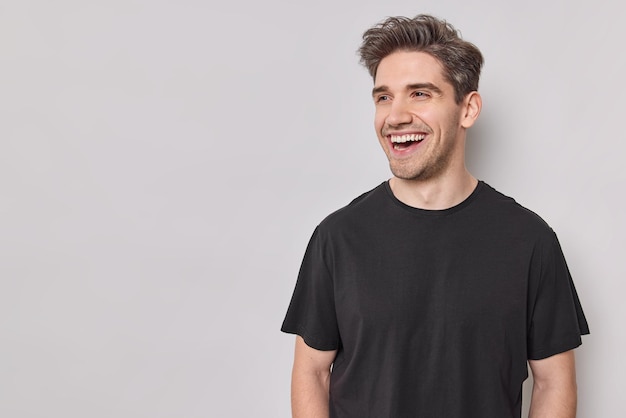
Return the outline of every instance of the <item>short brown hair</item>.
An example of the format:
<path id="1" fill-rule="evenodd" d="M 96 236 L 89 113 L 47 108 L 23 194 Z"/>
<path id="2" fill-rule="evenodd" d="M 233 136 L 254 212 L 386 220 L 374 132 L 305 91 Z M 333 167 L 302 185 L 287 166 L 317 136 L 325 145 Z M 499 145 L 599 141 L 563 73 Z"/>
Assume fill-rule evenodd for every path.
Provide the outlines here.
<path id="1" fill-rule="evenodd" d="M 458 31 L 451 25 L 445 21 L 429 15 L 420 14 L 413 18 L 403 17 L 390 17 L 364 32 L 362 44 L 358 51 L 360 55 L 360 61 L 368 70 L 371 76 L 375 78 L 378 67 L 382 59 L 394 52 L 399 50 L 424 52 L 436 58 L 443 67 L 444 78 L 454 86 L 456 102 L 460 103 L 467 94 L 478 89 L 480 74 L 483 63 L 483 56 L 475 45 L 462 39 Z"/>

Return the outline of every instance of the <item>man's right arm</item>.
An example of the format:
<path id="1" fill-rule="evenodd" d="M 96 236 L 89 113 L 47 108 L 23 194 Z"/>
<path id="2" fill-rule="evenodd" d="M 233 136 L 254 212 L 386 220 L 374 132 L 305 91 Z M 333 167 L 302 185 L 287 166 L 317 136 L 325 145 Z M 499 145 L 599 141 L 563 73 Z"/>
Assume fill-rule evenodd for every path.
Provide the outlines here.
<path id="1" fill-rule="evenodd" d="M 329 395 L 330 369 L 336 355 L 337 350 L 321 351 L 308 346 L 301 337 L 297 335 L 296 340 L 291 389 L 292 411 L 293 418 L 329 418 Z"/>

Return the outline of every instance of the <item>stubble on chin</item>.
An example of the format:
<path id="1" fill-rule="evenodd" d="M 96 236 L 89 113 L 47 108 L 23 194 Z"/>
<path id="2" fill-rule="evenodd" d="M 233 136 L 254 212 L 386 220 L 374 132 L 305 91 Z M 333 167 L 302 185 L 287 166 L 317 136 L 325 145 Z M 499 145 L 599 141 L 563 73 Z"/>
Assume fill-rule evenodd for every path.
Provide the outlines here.
<path id="1" fill-rule="evenodd" d="M 434 155 L 431 153 L 428 155 L 424 155 L 422 161 L 400 161 L 389 158 L 389 163 L 392 174 L 399 179 L 410 181 L 423 181 L 430 180 L 439 176 L 446 171 L 452 157 L 453 150 L 453 146 L 449 146 Z"/>
<path id="2" fill-rule="evenodd" d="M 390 168 L 393 176 L 402 180 L 413 181 L 422 181 L 431 179 L 437 175 L 441 170 L 437 167 L 433 166 L 423 167 L 415 167 L 413 168 L 403 167 L 396 163 L 390 161 Z"/>

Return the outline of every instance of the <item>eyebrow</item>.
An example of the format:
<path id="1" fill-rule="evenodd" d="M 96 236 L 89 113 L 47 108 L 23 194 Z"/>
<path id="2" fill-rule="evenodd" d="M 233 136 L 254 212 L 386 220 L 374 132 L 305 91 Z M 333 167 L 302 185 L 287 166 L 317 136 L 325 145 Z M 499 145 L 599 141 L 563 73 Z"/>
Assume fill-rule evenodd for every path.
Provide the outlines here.
<path id="1" fill-rule="evenodd" d="M 408 84 L 405 88 L 405 90 L 409 90 L 422 89 L 429 90 L 439 94 L 443 93 L 441 89 L 432 83 L 427 82 L 425 83 L 418 83 Z M 384 85 L 377 87 L 373 88 L 372 92 L 372 96 L 375 96 L 376 94 L 385 92 L 389 91 L 389 86 Z"/>

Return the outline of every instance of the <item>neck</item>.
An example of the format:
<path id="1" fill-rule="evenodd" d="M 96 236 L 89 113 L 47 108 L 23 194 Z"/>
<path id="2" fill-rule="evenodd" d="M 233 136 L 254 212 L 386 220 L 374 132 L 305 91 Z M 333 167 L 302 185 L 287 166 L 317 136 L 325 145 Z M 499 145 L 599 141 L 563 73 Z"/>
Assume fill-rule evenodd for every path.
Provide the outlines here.
<path id="1" fill-rule="evenodd" d="M 407 180 L 394 177 L 389 182 L 391 188 L 396 198 L 407 205 L 417 208 L 429 210 L 441 210 L 450 208 L 464 201 L 473 192 L 477 185 L 477 179 L 470 174 L 466 169 L 462 174 L 451 177 L 442 177 L 426 180 Z"/>

